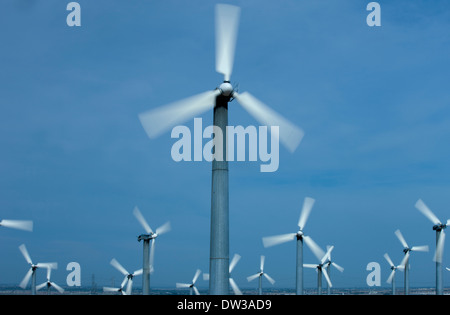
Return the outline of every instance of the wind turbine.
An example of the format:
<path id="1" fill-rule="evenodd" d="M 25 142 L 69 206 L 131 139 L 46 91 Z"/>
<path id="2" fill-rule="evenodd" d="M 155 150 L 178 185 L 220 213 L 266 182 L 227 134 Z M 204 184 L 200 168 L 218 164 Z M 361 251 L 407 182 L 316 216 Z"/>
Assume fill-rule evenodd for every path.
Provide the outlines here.
<path id="1" fill-rule="evenodd" d="M 0 221 L 0 226 L 28 231 L 30 231 L 30 233 L 33 229 L 33 222 L 28 220 L 6 220 L 4 219 Z"/>
<path id="2" fill-rule="evenodd" d="M 25 289 L 31 277 L 31 294 L 34 295 L 36 294 L 36 270 L 39 268 L 51 268 L 56 269 L 57 267 L 57 263 L 39 263 L 35 264 L 33 263 L 24 243 L 23 244 L 19 246 L 19 248 L 28 264 L 30 265 L 30 269 L 29 270 L 26 274 L 22 281 L 19 285 L 21 288 Z"/>
<path id="3" fill-rule="evenodd" d="M 344 270 L 345 269 L 331 260 L 331 252 L 334 248 L 334 246 L 327 246 L 328 255 L 327 266 L 326 268 L 327 270 L 328 277 L 330 277 L 331 269 L 330 267 L 332 266 L 334 267 L 342 273 Z M 327 289 L 328 296 L 329 295 L 331 294 L 331 286 L 328 286 Z"/>
<path id="4" fill-rule="evenodd" d="M 215 9 L 216 61 L 216 71 L 224 75 L 224 82 L 214 90 L 204 92 L 174 103 L 139 114 L 140 121 L 147 134 L 151 138 L 155 138 L 173 127 L 207 111 L 213 108 L 213 125 L 222 131 L 222 136 L 226 134 L 225 130 L 228 123 L 228 103 L 236 99 L 240 105 L 262 125 L 272 127 L 283 145 L 291 152 L 295 151 L 304 135 L 302 130 L 247 92 L 240 94 L 234 89 L 230 82 L 233 67 L 235 47 L 240 14 L 240 7 L 218 3 Z M 210 268 L 209 293 L 213 295 L 226 295 L 229 291 L 228 271 L 229 263 L 229 183 L 226 139 L 218 139 L 217 134 L 214 139 L 215 152 L 222 152 L 222 156 L 216 153 L 212 163 L 211 215 L 210 254 Z"/>
<path id="5" fill-rule="evenodd" d="M 443 295 L 442 261 L 444 249 L 445 235 L 444 230 L 450 223 L 450 219 L 447 220 L 446 224 L 443 224 L 421 199 L 416 202 L 415 207 L 423 214 L 434 224 L 432 229 L 436 231 L 436 249 L 434 257 L 434 261 L 436 262 L 436 295 Z"/>
<path id="6" fill-rule="evenodd" d="M 325 267 L 327 267 L 328 263 L 328 258 L 330 253 L 333 248 L 333 246 L 332 246 L 328 248 L 328 250 L 323 256 L 318 264 L 304 264 L 303 266 L 307 268 L 315 268 L 318 273 L 318 295 L 322 295 L 322 274 L 323 274 L 328 284 L 328 287 L 331 288 L 332 284 Z"/>
<path id="7" fill-rule="evenodd" d="M 134 207 L 133 213 L 146 232 L 148 234 L 142 234 L 138 236 L 138 241 L 143 241 L 143 295 L 148 295 L 150 292 L 150 273 L 154 270 L 153 268 L 155 243 L 155 239 L 160 235 L 169 231 L 170 231 L 170 222 L 167 222 L 158 228 L 154 232 L 150 227 L 138 208 L 139 207 Z M 152 242 L 151 247 L 151 252 L 149 251 L 150 247 L 150 241 Z"/>
<path id="8" fill-rule="evenodd" d="M 137 270 L 132 273 L 129 273 L 114 257 L 109 263 L 125 276 L 120 288 L 124 288 L 126 283 L 127 286 L 125 291 L 127 295 L 131 295 L 132 289 L 133 278 L 136 276 L 140 275 L 143 273 L 143 269 L 141 269 Z"/>
<path id="9" fill-rule="evenodd" d="M 297 240 L 296 267 L 296 295 L 303 295 L 303 240 L 319 260 L 324 256 L 325 252 L 308 236 L 304 235 L 303 230 L 310 213 L 315 202 L 315 200 L 307 196 L 304 201 L 303 206 L 298 223 L 299 228 L 298 232 L 266 237 L 262 239 L 264 247 L 268 247 L 272 246 L 293 240 Z"/>
<path id="10" fill-rule="evenodd" d="M 189 288 L 190 290 L 190 295 L 194 295 L 193 294 L 194 291 L 196 295 L 200 295 L 199 291 L 198 290 L 195 285 L 196 282 L 201 272 L 201 270 L 199 269 L 197 269 L 195 274 L 193 278 L 191 283 L 176 283 L 176 287 L 179 288 Z"/>
<path id="11" fill-rule="evenodd" d="M 50 294 L 50 289 L 51 287 L 55 288 L 58 292 L 62 294 L 64 291 L 65 290 L 55 283 L 50 281 L 50 277 L 52 268 L 47 268 L 47 281 L 37 286 L 36 285 L 36 290 L 40 290 L 42 288 L 46 286 L 47 288 L 47 294 Z"/>
<path id="12" fill-rule="evenodd" d="M 234 254 L 233 258 L 229 265 L 229 274 L 231 275 L 232 270 L 233 270 L 240 259 L 242 257 L 238 254 Z M 235 295 L 242 295 L 242 293 L 240 289 L 238 287 L 236 283 L 233 279 L 234 278 L 229 277 L 229 283 Z"/>
<path id="13" fill-rule="evenodd" d="M 404 265 L 402 265 L 404 259 L 403 259 L 401 264 L 396 266 L 395 266 L 387 253 L 385 253 L 384 256 L 390 266 L 391 271 L 392 270 L 386 282 L 390 284 L 392 284 L 392 295 L 395 295 L 395 274 L 397 269 L 402 270 L 404 270 Z"/>
<path id="14" fill-rule="evenodd" d="M 409 295 L 409 260 L 410 252 L 415 251 L 428 252 L 429 249 L 428 246 L 417 246 L 409 247 L 404 238 L 400 230 L 396 230 L 395 233 L 397 237 L 403 246 L 404 247 L 403 251 L 405 254 L 404 258 L 402 262 L 402 265 L 404 265 L 404 277 L 405 295 Z"/>
<path id="15" fill-rule="evenodd" d="M 266 277 L 267 280 L 273 285 L 275 282 L 276 281 L 272 278 L 266 273 L 264 273 L 264 268 L 265 256 L 263 255 L 261 255 L 260 264 L 260 271 L 257 273 L 248 277 L 247 278 L 247 279 L 249 282 L 259 277 L 259 287 L 258 294 L 261 295 L 262 295 L 262 276 Z"/>

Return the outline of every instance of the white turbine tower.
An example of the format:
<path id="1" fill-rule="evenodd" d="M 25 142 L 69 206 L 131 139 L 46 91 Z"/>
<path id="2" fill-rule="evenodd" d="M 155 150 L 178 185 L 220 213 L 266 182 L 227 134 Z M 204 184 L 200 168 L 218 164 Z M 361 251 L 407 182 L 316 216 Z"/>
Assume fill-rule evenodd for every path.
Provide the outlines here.
<path id="1" fill-rule="evenodd" d="M 121 284 L 120 288 L 124 288 L 126 284 L 126 292 L 125 290 L 126 295 L 131 295 L 132 291 L 133 278 L 136 276 L 140 275 L 143 273 L 143 269 L 141 269 L 137 270 L 132 273 L 129 273 L 114 257 L 110 262 L 111 265 L 124 275 L 124 279 Z"/>
<path id="2" fill-rule="evenodd" d="M 232 261 L 230 262 L 229 269 L 229 275 L 230 273 L 229 282 L 231 287 L 235 295 L 242 295 L 242 293 L 241 291 L 234 280 L 231 277 L 232 270 L 233 270 L 240 259 L 242 257 L 238 254 L 235 254 L 233 257 Z"/>
<path id="3" fill-rule="evenodd" d="M 415 207 L 430 220 L 433 224 L 433 228 L 436 232 L 436 249 L 434 257 L 434 260 L 436 264 L 436 295 L 443 295 L 443 288 L 442 261 L 444 249 L 445 235 L 444 230 L 450 223 L 450 219 L 446 220 L 446 224 L 443 224 L 421 199 L 416 202 Z"/>
<path id="4" fill-rule="evenodd" d="M 36 291 L 41 289 L 42 288 L 47 287 L 47 294 L 50 294 L 50 291 L 51 287 L 55 288 L 58 292 L 62 294 L 64 291 L 65 290 L 55 283 L 51 281 L 50 280 L 51 272 L 52 268 L 47 268 L 47 281 L 37 286 L 36 287 Z"/>
<path id="5" fill-rule="evenodd" d="M 327 246 L 328 255 L 328 259 L 326 263 L 327 266 L 326 267 L 328 276 L 331 280 L 331 266 L 335 267 L 336 269 L 342 273 L 344 270 L 344 268 L 332 261 L 331 257 L 331 253 L 334 248 L 334 246 Z M 331 293 L 331 287 L 329 286 L 328 285 L 327 290 L 328 295 L 332 294 Z"/>
<path id="6" fill-rule="evenodd" d="M 222 133 L 215 132 L 213 143 L 215 150 L 214 158 L 212 162 L 211 215 L 209 291 L 210 295 L 226 295 L 229 291 L 229 188 L 226 130 L 228 123 L 228 113 L 229 103 L 234 99 L 252 116 L 261 124 L 268 127 L 273 136 L 279 137 L 281 143 L 291 152 L 295 151 L 304 134 L 301 129 L 247 92 L 239 93 L 234 89 L 230 81 L 233 67 L 235 47 L 240 16 L 240 8 L 232 5 L 217 4 L 215 11 L 216 63 L 216 71 L 224 76 L 224 81 L 216 88 L 164 106 L 139 114 L 140 121 L 147 134 L 151 138 L 155 138 L 177 125 L 193 118 L 209 110 L 213 110 L 213 126 Z"/>
<path id="7" fill-rule="evenodd" d="M 390 266 L 391 271 L 392 270 L 386 282 L 390 284 L 392 284 L 392 295 L 395 295 L 395 278 L 396 270 L 404 270 L 404 268 L 405 268 L 403 264 L 405 260 L 405 257 L 402 261 L 402 262 L 400 265 L 395 266 L 391 259 L 387 253 L 385 253 L 384 256 Z"/>
<path id="8" fill-rule="evenodd" d="M 310 237 L 305 235 L 303 231 L 307 220 L 314 204 L 315 200 L 307 196 L 304 201 L 302 210 L 299 219 L 298 223 L 299 229 L 296 233 L 291 233 L 280 235 L 264 237 L 262 238 L 264 247 L 268 247 L 294 240 L 297 240 L 296 265 L 296 295 L 303 295 L 303 240 L 319 260 L 322 258 L 325 253 Z"/>
<path id="9" fill-rule="evenodd" d="M 57 263 L 38 263 L 34 264 L 32 261 L 30 256 L 24 244 L 23 244 L 19 246 L 19 248 L 25 259 L 30 266 L 29 270 L 26 274 L 22 281 L 19 285 L 21 288 L 25 289 L 31 277 L 31 294 L 34 295 L 36 294 L 36 270 L 39 268 L 50 268 L 57 269 Z"/>
<path id="10" fill-rule="evenodd" d="M 133 213 L 146 232 L 146 234 L 142 234 L 138 236 L 138 241 L 143 241 L 143 295 L 148 295 L 150 292 L 150 274 L 154 269 L 154 261 L 155 241 L 158 236 L 171 230 L 170 223 L 171 222 L 167 222 L 158 228 L 153 232 L 149 225 L 137 207 L 134 207 Z M 150 240 L 152 244 L 150 249 Z"/>
<path id="11" fill-rule="evenodd" d="M 261 255 L 260 264 L 260 271 L 257 273 L 248 277 L 247 278 L 247 279 L 249 282 L 259 277 L 259 287 L 258 294 L 261 295 L 262 295 L 262 276 L 266 277 L 267 280 L 273 285 L 275 282 L 276 281 L 272 278 L 266 273 L 264 273 L 264 268 L 265 256 L 263 255 Z"/>
<path id="12" fill-rule="evenodd" d="M 318 295 L 322 295 L 322 274 L 323 274 L 328 284 L 328 287 L 331 288 L 332 286 L 331 280 L 328 275 L 326 268 L 328 264 L 328 259 L 332 249 L 333 249 L 333 246 L 329 247 L 327 252 L 323 255 L 318 264 L 304 264 L 303 266 L 307 268 L 315 268 L 318 274 Z"/>
<path id="13" fill-rule="evenodd" d="M 196 282 L 201 272 L 201 270 L 199 269 L 197 269 L 195 274 L 193 278 L 191 283 L 176 283 L 176 287 L 179 288 L 189 288 L 190 290 L 190 295 L 194 295 L 193 294 L 194 291 L 196 295 L 201 295 L 195 285 Z"/>
<path id="14" fill-rule="evenodd" d="M 6 220 L 4 219 L 0 221 L 0 226 L 28 231 L 30 231 L 30 233 L 33 229 L 33 222 L 28 220 Z"/>
<path id="15" fill-rule="evenodd" d="M 409 257 L 411 252 L 416 251 L 424 252 L 428 252 L 429 249 L 427 245 L 421 246 L 415 246 L 409 247 L 402 234 L 400 230 L 396 230 L 395 233 L 397 237 L 403 246 L 404 247 L 403 251 L 405 254 L 404 258 L 402 262 L 402 265 L 404 265 L 404 277 L 405 295 L 409 295 Z"/>

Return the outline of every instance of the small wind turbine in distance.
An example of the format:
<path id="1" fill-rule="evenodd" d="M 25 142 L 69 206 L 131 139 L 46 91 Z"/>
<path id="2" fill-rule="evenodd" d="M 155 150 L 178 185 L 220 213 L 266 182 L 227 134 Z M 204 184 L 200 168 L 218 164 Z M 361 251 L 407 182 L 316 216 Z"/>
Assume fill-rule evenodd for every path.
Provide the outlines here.
<path id="1" fill-rule="evenodd" d="M 54 263 L 39 263 L 35 264 L 33 263 L 24 243 L 23 244 L 19 246 L 19 248 L 25 259 L 30 266 L 29 270 L 26 274 L 22 281 L 19 285 L 21 288 L 25 289 L 31 277 L 32 282 L 31 283 L 31 294 L 34 295 L 36 294 L 36 270 L 39 268 L 50 268 L 57 269 L 57 263 L 53 262 Z"/>
<path id="2" fill-rule="evenodd" d="M 64 293 L 64 289 L 55 283 L 50 281 L 51 272 L 52 268 L 47 268 L 47 281 L 37 286 L 36 285 L 36 290 L 39 290 L 45 287 L 46 285 L 47 289 L 47 294 L 50 294 L 50 291 L 51 287 L 55 288 L 60 294 Z"/>
<path id="3" fill-rule="evenodd" d="M 124 288 L 126 283 L 127 287 L 126 288 L 126 295 L 131 295 L 132 291 L 133 278 L 136 276 L 140 275 L 143 273 L 143 269 L 136 270 L 135 272 L 131 273 L 129 273 L 114 257 L 109 263 L 125 276 L 120 288 Z"/>
<path id="4" fill-rule="evenodd" d="M 176 283 L 176 287 L 179 288 L 189 288 L 190 290 L 190 296 L 191 294 L 192 296 L 194 291 L 196 295 L 200 295 L 199 291 L 198 290 L 195 285 L 196 282 L 198 278 L 201 273 L 201 269 L 197 269 L 195 274 L 193 278 L 191 283 Z"/>
<path id="5" fill-rule="evenodd" d="M 154 269 L 154 261 L 155 239 L 160 235 L 167 232 L 171 230 L 170 223 L 171 222 L 167 222 L 159 228 L 158 227 L 154 233 L 138 208 L 139 207 L 134 207 L 133 213 L 146 232 L 148 234 L 142 234 L 138 236 L 138 241 L 143 241 L 143 295 L 148 295 L 150 292 L 150 274 Z M 150 241 L 152 242 L 150 250 Z"/>
<path id="6" fill-rule="evenodd" d="M 436 232 L 436 249 L 434 257 L 434 261 L 436 262 L 436 295 L 443 295 L 443 282 L 442 265 L 442 261 L 444 249 L 445 235 L 444 230 L 450 223 L 450 219 L 447 220 L 446 224 L 443 224 L 421 199 L 416 202 L 415 207 L 433 223 L 433 228 Z"/>
<path id="7" fill-rule="evenodd" d="M 30 231 L 30 233 L 33 229 L 33 222 L 28 220 L 1 220 L 0 222 L 0 226 L 28 231 Z"/>
<path id="8" fill-rule="evenodd" d="M 241 291 L 232 277 L 231 279 L 231 274 L 236 265 L 240 259 L 242 257 L 238 254 L 234 254 L 233 258 L 229 265 L 229 275 L 230 273 L 229 282 L 231 287 L 235 295 L 242 295 L 242 293 Z"/>
<path id="9" fill-rule="evenodd" d="M 260 264 L 260 271 L 257 273 L 248 277 L 247 278 L 247 279 L 249 282 L 259 277 L 259 287 L 258 294 L 261 295 L 262 295 L 262 276 L 266 277 L 267 280 L 273 285 L 275 282 L 276 281 L 272 278 L 266 273 L 264 273 L 264 268 L 265 256 L 263 255 L 261 255 Z"/>
<path id="10" fill-rule="evenodd" d="M 385 253 L 384 256 L 390 266 L 391 271 L 392 270 L 386 282 L 390 284 L 392 284 L 392 295 L 395 295 L 395 278 L 396 270 L 404 270 L 405 267 L 402 264 L 395 266 L 391 259 L 387 253 Z"/>
<path id="11" fill-rule="evenodd" d="M 238 27 L 240 16 L 240 7 L 224 4 L 217 4 L 215 11 L 216 63 L 216 71 L 224 76 L 224 80 L 219 87 L 167 105 L 139 114 L 139 119 L 149 138 L 156 138 L 173 127 L 207 111 L 213 109 L 213 125 L 222 131 L 222 136 L 226 135 L 225 131 L 228 124 L 228 110 L 229 102 L 236 99 L 241 106 L 262 125 L 274 128 L 273 132 L 279 136 L 280 141 L 292 154 L 303 139 L 304 131 L 247 92 L 240 94 L 235 90 L 230 82 L 233 66 Z M 229 291 L 228 275 L 229 257 L 229 186 L 227 152 L 227 142 L 223 139 L 217 140 L 217 134 L 214 138 L 214 145 L 222 144 L 222 157 L 214 158 L 212 162 L 211 215 L 210 256 L 210 283 L 209 294 L 214 295 L 226 295 Z"/>
<path id="12" fill-rule="evenodd" d="M 404 283 L 405 289 L 405 295 L 409 295 L 409 257 L 411 252 L 414 251 L 428 252 L 429 249 L 427 245 L 421 246 L 417 246 L 409 247 L 404 238 L 400 230 L 396 230 L 395 233 L 397 237 L 403 246 L 404 247 L 403 251 L 405 254 L 404 258 L 401 263 L 404 267 L 404 275 L 405 279 Z"/>
<path id="13" fill-rule="evenodd" d="M 297 239 L 296 270 L 296 295 L 303 295 L 303 240 L 319 260 L 324 256 L 325 252 L 308 236 L 304 235 L 303 229 L 304 229 L 307 220 L 314 204 L 315 200 L 307 196 L 304 201 L 303 206 L 298 223 L 299 229 L 297 233 L 291 233 L 280 235 L 264 237 L 262 239 L 264 247 L 268 247 L 283 243 Z"/>
<path id="14" fill-rule="evenodd" d="M 122 283 L 121 287 L 117 288 L 113 287 L 103 287 L 103 291 L 106 292 L 118 292 L 122 294 L 123 295 L 127 295 L 124 289 L 123 282 Z"/>
<path id="15" fill-rule="evenodd" d="M 307 268 L 313 268 L 317 270 L 318 274 L 318 295 L 322 295 L 322 272 L 330 288 L 332 287 L 331 279 L 329 277 L 325 267 L 327 266 L 328 262 L 328 258 L 330 253 L 334 246 L 330 246 L 327 251 L 320 260 L 320 264 L 304 264 L 303 266 Z"/>
<path id="16" fill-rule="evenodd" d="M 326 267 L 329 278 L 331 279 L 331 273 L 330 266 L 332 266 L 334 267 L 342 273 L 344 270 L 344 268 L 332 261 L 331 256 L 331 252 L 334 248 L 334 246 L 327 246 L 327 251 L 329 251 L 328 255 L 328 259 L 326 263 L 327 267 Z M 328 295 L 332 294 L 331 293 L 331 287 L 329 286 L 328 285 L 327 290 Z"/>

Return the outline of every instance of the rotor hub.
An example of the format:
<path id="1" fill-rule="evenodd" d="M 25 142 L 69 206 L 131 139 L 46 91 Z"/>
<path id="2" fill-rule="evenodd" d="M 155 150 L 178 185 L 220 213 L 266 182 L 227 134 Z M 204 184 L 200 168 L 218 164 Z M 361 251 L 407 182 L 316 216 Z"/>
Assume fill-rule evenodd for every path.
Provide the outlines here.
<path id="1" fill-rule="evenodd" d="M 222 95 L 227 97 L 232 95 L 233 89 L 233 88 L 229 81 L 225 81 L 219 86 L 219 90 L 220 90 Z"/>

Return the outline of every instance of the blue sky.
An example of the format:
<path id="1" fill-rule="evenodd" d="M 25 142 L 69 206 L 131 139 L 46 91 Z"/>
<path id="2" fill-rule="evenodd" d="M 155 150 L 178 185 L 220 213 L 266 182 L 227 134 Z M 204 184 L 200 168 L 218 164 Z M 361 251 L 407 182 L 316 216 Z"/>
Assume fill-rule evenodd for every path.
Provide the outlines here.
<path id="1" fill-rule="evenodd" d="M 434 234 L 431 223 L 413 206 L 420 197 L 442 221 L 449 219 L 450 127 L 449 61 L 450 51 L 450 5 L 447 0 L 423 1 L 380 1 L 382 27 L 369 27 L 366 23 L 368 1 L 158 1 L 78 1 L 82 10 L 81 27 L 67 27 L 65 1 L 5 1 L 0 12 L 0 147 L 0 219 L 34 220 L 33 233 L 0 228 L 0 284 L 19 284 L 28 268 L 17 246 L 25 243 L 34 261 L 57 261 L 60 267 L 51 274 L 55 282 L 65 286 L 66 265 L 73 260 L 81 264 L 83 285 L 90 285 L 92 273 L 100 285 L 110 285 L 113 276 L 117 284 L 123 277 L 108 263 L 114 257 L 132 272 L 142 266 L 142 244 L 136 238 L 143 230 L 131 212 L 137 204 L 153 229 L 170 220 L 173 229 L 158 239 L 151 286 L 175 287 L 175 283 L 191 281 L 197 267 L 208 273 L 211 166 L 208 162 L 174 162 L 169 154 L 174 141 L 168 132 L 153 141 L 147 137 L 137 117 L 142 112 L 217 87 L 224 78 L 215 71 L 214 4 L 231 2 L 242 8 L 232 81 L 301 127 L 306 135 L 294 154 L 280 146 L 280 167 L 276 173 L 259 173 L 260 162 L 237 162 L 230 164 L 230 258 L 235 252 L 243 256 L 232 274 L 239 287 L 257 287 L 257 282 L 248 283 L 246 277 L 259 271 L 259 255 L 266 255 L 266 271 L 276 280 L 275 287 L 295 288 L 295 242 L 264 249 L 261 239 L 265 236 L 295 232 L 304 197 L 317 200 L 304 230 L 323 248 L 334 244 L 333 259 L 346 270 L 341 274 L 333 270 L 332 281 L 336 287 L 366 286 L 367 263 L 380 262 L 384 286 L 390 270 L 382 255 L 387 252 L 396 263 L 402 259 L 402 247 L 393 232 L 399 228 L 410 245 L 430 245 L 430 253 L 412 253 L 410 286 L 434 286 Z M 234 101 L 229 105 L 229 124 L 248 126 L 257 122 Z M 316 274 L 305 269 L 305 287 L 316 287 Z M 305 263 L 316 263 L 316 257 L 305 247 Z M 212 123 L 212 110 L 202 115 L 204 125 Z M 448 287 L 449 273 L 444 271 L 444 284 Z M 447 249 L 443 265 L 450 266 Z M 45 272 L 38 274 L 38 284 L 43 281 Z M 402 274 L 397 275 L 397 284 L 402 285 Z M 208 286 L 200 279 L 199 288 Z"/>

